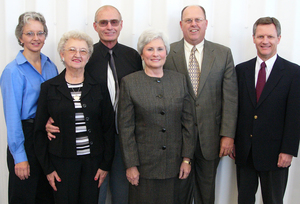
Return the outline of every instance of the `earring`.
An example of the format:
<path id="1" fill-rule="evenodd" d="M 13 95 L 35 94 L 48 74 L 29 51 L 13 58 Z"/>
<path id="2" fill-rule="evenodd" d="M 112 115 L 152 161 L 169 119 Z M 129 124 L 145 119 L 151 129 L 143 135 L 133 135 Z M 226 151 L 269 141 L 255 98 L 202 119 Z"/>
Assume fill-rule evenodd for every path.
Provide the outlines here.
<path id="1" fill-rule="evenodd" d="M 64 58 L 62 58 L 63 63 L 64 62 Z"/>

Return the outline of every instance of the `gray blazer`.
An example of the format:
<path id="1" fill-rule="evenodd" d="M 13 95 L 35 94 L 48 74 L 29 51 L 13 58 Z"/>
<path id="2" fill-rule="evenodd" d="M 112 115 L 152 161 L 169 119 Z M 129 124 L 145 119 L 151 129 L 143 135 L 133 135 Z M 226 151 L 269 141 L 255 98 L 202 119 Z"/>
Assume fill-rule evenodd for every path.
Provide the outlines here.
<path id="1" fill-rule="evenodd" d="M 193 99 L 193 109 L 195 122 L 202 152 L 205 159 L 210 160 L 216 159 L 218 157 L 220 145 L 220 136 L 225 136 L 234 138 L 236 129 L 237 111 L 238 105 L 238 93 L 236 73 L 234 66 L 231 50 L 224 46 L 205 40 L 204 43 L 203 57 L 199 87 L 197 96 L 193 93 L 192 85 L 188 74 L 184 50 L 184 40 L 182 39 L 181 41 L 171 44 L 171 49 L 166 62 L 164 68 L 177 71 L 186 75 L 189 92 Z"/>
<path id="2" fill-rule="evenodd" d="M 168 70 L 164 70 L 164 76 L 160 78 L 149 77 L 144 71 L 138 71 L 123 78 L 121 82 L 120 91 L 120 96 L 118 113 L 119 137 L 125 165 L 126 169 L 132 167 L 137 166 L 140 173 L 140 177 L 148 179 L 163 179 L 177 177 L 179 172 L 183 156 L 184 157 L 192 158 L 195 150 L 195 136 L 194 131 L 191 98 L 188 93 L 185 76 L 176 72 Z"/>

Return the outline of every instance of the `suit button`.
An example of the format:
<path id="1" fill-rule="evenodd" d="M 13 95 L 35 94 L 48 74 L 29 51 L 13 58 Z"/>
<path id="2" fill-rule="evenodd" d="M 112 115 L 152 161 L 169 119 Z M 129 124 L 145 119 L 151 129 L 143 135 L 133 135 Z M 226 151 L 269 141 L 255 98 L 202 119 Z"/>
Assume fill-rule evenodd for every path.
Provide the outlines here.
<path id="1" fill-rule="evenodd" d="M 85 108 L 88 106 L 86 104 L 82 104 L 82 107 Z"/>
<path id="2" fill-rule="evenodd" d="M 257 119 L 259 117 L 256 115 L 255 114 L 254 119 Z"/>
<path id="3" fill-rule="evenodd" d="M 166 112 L 162 110 L 160 113 L 162 115 L 166 114 L 164 113 Z"/>
<path id="4" fill-rule="evenodd" d="M 90 145 L 93 145 L 93 141 L 90 141 Z"/>
<path id="5" fill-rule="evenodd" d="M 164 128 L 162 128 L 162 132 L 166 132 L 166 129 Z"/>
<path id="6" fill-rule="evenodd" d="M 253 137 L 253 135 L 250 135 L 250 137 Z"/>
<path id="7" fill-rule="evenodd" d="M 163 96 L 164 95 L 160 94 L 156 96 L 159 98 L 162 98 Z"/>
<path id="8" fill-rule="evenodd" d="M 88 129 L 88 133 L 91 133 L 92 132 L 91 129 Z"/>
<path id="9" fill-rule="evenodd" d="M 159 79 L 157 79 L 156 82 L 159 83 L 162 81 Z"/>
<path id="10" fill-rule="evenodd" d="M 89 121 L 89 117 L 86 117 L 86 121 Z"/>
<path id="11" fill-rule="evenodd" d="M 199 107 L 200 105 L 201 104 L 196 104 L 196 107 Z"/>
<path id="12" fill-rule="evenodd" d="M 195 126 L 198 126 L 197 123 L 194 123 Z"/>
<path id="13" fill-rule="evenodd" d="M 166 148 L 166 146 L 162 146 L 162 150 L 165 150 Z"/>

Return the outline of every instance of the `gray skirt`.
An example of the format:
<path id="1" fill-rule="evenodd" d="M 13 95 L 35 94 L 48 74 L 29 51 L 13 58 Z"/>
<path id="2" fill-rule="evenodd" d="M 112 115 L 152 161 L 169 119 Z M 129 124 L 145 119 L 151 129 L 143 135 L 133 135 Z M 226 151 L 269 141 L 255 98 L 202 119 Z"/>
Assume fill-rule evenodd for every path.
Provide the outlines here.
<path id="1" fill-rule="evenodd" d="M 175 204 L 179 203 L 179 197 L 180 181 L 176 176 L 175 178 L 165 179 L 148 179 L 140 178 L 139 180 L 139 184 L 138 186 L 134 186 L 130 184 L 129 191 L 129 204 Z"/>

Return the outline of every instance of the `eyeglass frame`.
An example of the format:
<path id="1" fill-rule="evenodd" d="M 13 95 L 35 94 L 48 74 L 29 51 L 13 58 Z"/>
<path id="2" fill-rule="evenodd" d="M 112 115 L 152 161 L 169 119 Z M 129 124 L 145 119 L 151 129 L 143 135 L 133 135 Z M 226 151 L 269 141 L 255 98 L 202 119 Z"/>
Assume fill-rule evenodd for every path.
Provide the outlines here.
<path id="1" fill-rule="evenodd" d="M 26 33 L 21 33 L 27 36 L 28 37 L 34 38 L 33 37 L 35 36 L 39 37 L 37 38 L 46 37 L 46 32 L 42 31 L 36 32 L 36 33 L 31 31 Z"/>
<path id="2" fill-rule="evenodd" d="M 194 21 L 196 23 L 200 23 L 205 20 L 207 19 L 203 18 L 193 18 L 195 19 L 189 18 L 187 18 L 182 21 L 188 24 L 190 24 Z"/>
<path id="3" fill-rule="evenodd" d="M 119 26 L 122 20 L 116 19 L 111 19 L 109 20 L 105 19 L 101 19 L 103 20 L 95 21 L 96 25 L 97 24 L 101 27 L 106 27 L 108 24 L 109 22 L 111 25 L 111 26 L 115 27 Z M 113 25 L 112 21 L 116 21 L 119 23 L 117 25 Z M 106 25 L 101 26 L 100 22 L 102 21 L 107 23 L 104 24 Z"/>
<path id="4" fill-rule="evenodd" d="M 79 51 L 80 56 L 85 56 L 89 54 L 89 51 L 87 49 L 83 48 L 77 48 L 71 47 L 67 49 L 63 49 L 63 50 L 68 52 L 69 54 L 74 55 L 76 55 Z M 82 50 L 86 51 L 86 54 L 82 54 Z M 73 49 L 75 50 L 70 50 Z M 72 53 L 73 52 L 75 53 Z"/>

